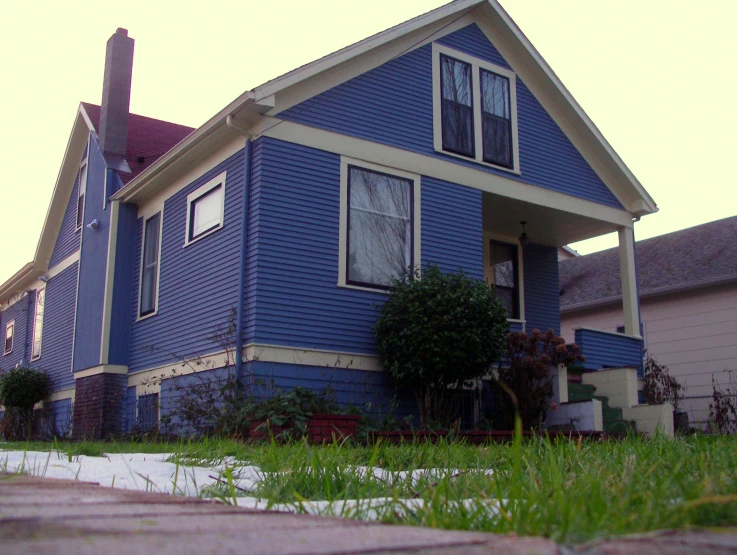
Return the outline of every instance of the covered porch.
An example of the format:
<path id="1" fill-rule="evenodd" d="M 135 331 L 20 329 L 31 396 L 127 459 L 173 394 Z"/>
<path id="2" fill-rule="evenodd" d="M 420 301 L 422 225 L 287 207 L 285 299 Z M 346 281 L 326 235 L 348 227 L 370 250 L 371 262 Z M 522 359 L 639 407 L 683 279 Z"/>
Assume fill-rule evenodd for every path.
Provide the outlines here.
<path id="1" fill-rule="evenodd" d="M 624 333 L 590 330 L 576 335 L 576 340 L 590 360 L 586 369 L 593 370 L 612 366 L 614 360 L 621 359 L 613 354 L 620 351 L 630 363 L 634 361 L 633 350 L 638 351 L 640 363 L 642 356 L 642 343 L 636 273 L 636 263 L 632 214 L 604 206 L 592 212 L 590 202 L 581 207 L 572 202 L 569 209 L 560 206 L 560 202 L 552 202 L 547 206 L 541 204 L 503 196 L 484 191 L 482 198 L 482 211 L 484 262 L 484 278 L 491 284 L 496 286 L 499 295 L 507 307 L 511 331 L 530 331 L 535 328 L 551 329 L 560 334 L 560 289 L 558 281 L 558 248 L 568 244 L 614 232 L 619 236 L 619 269 L 624 319 Z M 602 340 L 607 344 L 602 349 Z"/>

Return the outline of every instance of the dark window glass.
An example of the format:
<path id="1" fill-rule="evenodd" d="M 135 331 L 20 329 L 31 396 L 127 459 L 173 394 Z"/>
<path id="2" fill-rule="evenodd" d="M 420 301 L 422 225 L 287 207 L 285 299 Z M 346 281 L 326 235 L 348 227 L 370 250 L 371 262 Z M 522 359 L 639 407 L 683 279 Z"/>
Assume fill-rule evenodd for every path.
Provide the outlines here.
<path id="1" fill-rule="evenodd" d="M 84 195 L 78 196 L 77 215 L 76 228 L 78 229 L 82 227 L 83 220 L 84 204 Z"/>
<path id="2" fill-rule="evenodd" d="M 348 196 L 348 230 L 347 282 L 355 284 L 383 287 L 389 287 L 395 277 L 412 264 L 412 181 L 401 178 L 356 167 L 349 167 Z"/>
<path id="3" fill-rule="evenodd" d="M 77 209 L 76 228 L 80 229 L 83 223 L 84 209 L 84 192 L 86 187 L 87 169 L 86 164 L 80 168 L 78 176 L 78 198 Z"/>
<path id="4" fill-rule="evenodd" d="M 513 166 L 511 116 L 509 79 L 494 73 L 480 69 L 482 109 L 483 157 L 484 161 L 512 168 Z"/>
<path id="5" fill-rule="evenodd" d="M 508 318 L 519 318 L 519 286 L 517 248 L 515 245 L 491 241 L 491 260 L 493 284 L 495 287 L 495 293 L 497 297 L 507 309 L 507 314 Z"/>
<path id="6" fill-rule="evenodd" d="M 141 285 L 140 316 L 150 314 L 156 310 L 156 295 L 159 259 L 160 221 L 161 214 L 159 213 L 150 218 L 145 222 Z"/>
<path id="7" fill-rule="evenodd" d="M 15 324 L 11 324 L 6 327 L 6 335 L 4 347 L 4 354 L 7 354 L 11 352 L 13 347 L 14 325 Z"/>
<path id="8" fill-rule="evenodd" d="M 442 146 L 444 150 L 471 157 L 475 157 L 473 111 L 472 78 L 472 66 L 468 64 L 441 54 L 440 58 L 441 72 L 441 106 L 442 128 Z"/>

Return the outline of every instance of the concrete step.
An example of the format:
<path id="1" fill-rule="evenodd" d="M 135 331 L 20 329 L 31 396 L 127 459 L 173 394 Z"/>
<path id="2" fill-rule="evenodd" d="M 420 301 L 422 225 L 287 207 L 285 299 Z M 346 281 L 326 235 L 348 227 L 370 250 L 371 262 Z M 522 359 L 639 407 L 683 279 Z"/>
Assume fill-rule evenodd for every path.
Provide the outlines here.
<path id="1" fill-rule="evenodd" d="M 568 398 L 569 402 L 591 400 L 594 396 L 596 390 L 595 386 L 581 383 L 569 382 L 568 385 Z"/>

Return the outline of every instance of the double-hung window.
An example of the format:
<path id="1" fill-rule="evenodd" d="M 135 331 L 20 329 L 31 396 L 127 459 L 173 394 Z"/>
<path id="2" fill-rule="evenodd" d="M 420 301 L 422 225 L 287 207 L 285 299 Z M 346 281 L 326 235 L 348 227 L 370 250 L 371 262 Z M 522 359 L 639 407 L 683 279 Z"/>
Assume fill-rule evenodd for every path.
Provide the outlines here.
<path id="1" fill-rule="evenodd" d="M 77 231 L 81 229 L 83 223 L 84 211 L 84 203 L 86 187 L 87 171 L 87 164 L 85 160 L 82 164 L 78 173 L 78 195 L 77 204 L 76 227 Z"/>
<path id="2" fill-rule="evenodd" d="M 433 47 L 434 73 L 434 131 L 436 151 L 473 160 L 479 163 L 519 173 L 516 106 L 516 76 L 512 71 L 435 43 Z"/>
<path id="3" fill-rule="evenodd" d="M 187 196 L 187 226 L 185 240 L 185 246 L 222 228 L 224 217 L 225 183 L 226 171 L 209 181 Z"/>
<path id="4" fill-rule="evenodd" d="M 143 234 L 143 244 L 141 262 L 139 310 L 139 318 L 156 313 L 157 305 L 160 258 L 160 242 L 162 213 L 159 212 L 145 220 Z"/>
<path id="5" fill-rule="evenodd" d="M 520 319 L 520 297 L 518 255 L 518 247 L 515 245 L 491 240 L 490 245 L 491 281 L 494 286 L 496 296 L 506 308 L 508 319 Z"/>
<path id="6" fill-rule="evenodd" d="M 339 284 L 376 289 L 389 289 L 392 285 L 392 281 L 408 268 L 419 262 L 419 230 L 415 224 L 419 202 L 419 176 L 366 163 L 355 164 L 345 161 L 342 166 L 341 231 L 341 267 L 339 273 Z"/>
<path id="7" fill-rule="evenodd" d="M 13 320 L 6 325 L 6 333 L 4 347 L 4 355 L 7 355 L 11 353 L 13 349 L 14 331 L 15 322 Z"/>
<path id="8" fill-rule="evenodd" d="M 41 354 L 41 349 L 43 328 L 43 324 L 45 300 L 45 294 L 46 288 L 44 287 L 38 290 L 36 294 L 36 298 L 34 314 L 32 352 L 31 361 L 40 358 Z"/>

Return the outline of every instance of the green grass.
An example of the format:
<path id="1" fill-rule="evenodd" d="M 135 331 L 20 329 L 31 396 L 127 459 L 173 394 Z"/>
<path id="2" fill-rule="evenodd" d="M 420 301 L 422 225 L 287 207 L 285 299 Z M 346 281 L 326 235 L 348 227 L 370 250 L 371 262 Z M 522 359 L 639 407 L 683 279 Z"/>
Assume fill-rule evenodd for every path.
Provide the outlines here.
<path id="1" fill-rule="evenodd" d="M 387 522 L 445 528 L 546 536 L 559 542 L 573 543 L 601 537 L 669 528 L 737 525 L 737 437 L 689 437 L 672 440 L 661 438 L 644 440 L 633 437 L 616 443 L 533 440 L 504 445 L 474 446 L 454 443 L 359 446 L 337 444 L 315 447 L 303 443 L 250 445 L 228 440 L 205 440 L 175 443 L 46 443 L 0 444 L 0 449 L 59 450 L 73 455 L 127 452 L 172 453 L 181 463 L 202 465 L 221 462 L 225 456 L 261 467 L 268 475 L 252 494 L 275 504 L 314 500 L 340 500 L 382 497 L 405 499 L 416 495 L 424 501 L 424 507 L 385 511 L 381 519 Z M 425 468 L 457 469 L 468 473 L 442 479 L 400 480 L 388 483 L 356 470 L 356 466 L 374 466 L 397 472 Z M 490 500 L 503 500 L 500 512 L 495 517 L 487 510 Z M 474 471 L 493 468 L 493 476 Z M 476 500 L 464 505 L 457 502 L 467 499 Z M 232 494 L 233 487 L 222 486 Z"/>

